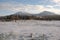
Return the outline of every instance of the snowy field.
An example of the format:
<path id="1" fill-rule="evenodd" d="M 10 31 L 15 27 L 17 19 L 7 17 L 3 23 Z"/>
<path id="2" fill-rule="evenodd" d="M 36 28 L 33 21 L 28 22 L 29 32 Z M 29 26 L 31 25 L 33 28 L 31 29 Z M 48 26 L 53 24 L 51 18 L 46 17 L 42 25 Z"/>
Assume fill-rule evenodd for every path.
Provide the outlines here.
<path id="1" fill-rule="evenodd" d="M 15 34 L 19 34 L 30 33 L 34 33 L 32 34 L 36 33 L 41 34 L 45 34 L 49 36 L 50 37 L 49 40 L 60 40 L 60 21 L 45 21 L 33 20 L 22 20 L 18 21 L 14 22 L 15 21 L 7 22 L 0 22 L 0 33 L 4 33 L 13 32 Z"/>

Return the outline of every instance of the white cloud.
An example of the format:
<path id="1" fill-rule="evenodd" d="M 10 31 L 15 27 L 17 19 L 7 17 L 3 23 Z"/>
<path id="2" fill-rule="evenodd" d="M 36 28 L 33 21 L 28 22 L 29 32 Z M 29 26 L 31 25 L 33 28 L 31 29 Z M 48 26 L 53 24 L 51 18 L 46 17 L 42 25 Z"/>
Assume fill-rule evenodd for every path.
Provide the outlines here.
<path id="1" fill-rule="evenodd" d="M 60 0 L 52 0 L 57 3 L 60 2 Z"/>
<path id="2" fill-rule="evenodd" d="M 59 14 L 60 12 L 60 10 L 59 9 L 51 8 L 45 8 L 45 10 L 53 12 L 57 14 Z"/>
<path id="3" fill-rule="evenodd" d="M 54 0 L 52 1 L 58 4 L 60 4 L 60 0 Z"/>
<path id="4" fill-rule="evenodd" d="M 31 13 L 38 13 L 44 11 L 49 11 L 59 14 L 60 12 L 60 10 L 59 9 L 55 9 L 53 6 L 49 5 L 46 6 L 48 7 L 46 7 L 42 5 L 28 5 L 20 4 L 16 5 L 10 4 L 0 4 L 0 10 L 9 10 L 17 12 L 19 11 L 23 11 Z"/>
<path id="5" fill-rule="evenodd" d="M 45 7 L 50 8 L 54 8 L 54 6 L 48 5 Z"/>

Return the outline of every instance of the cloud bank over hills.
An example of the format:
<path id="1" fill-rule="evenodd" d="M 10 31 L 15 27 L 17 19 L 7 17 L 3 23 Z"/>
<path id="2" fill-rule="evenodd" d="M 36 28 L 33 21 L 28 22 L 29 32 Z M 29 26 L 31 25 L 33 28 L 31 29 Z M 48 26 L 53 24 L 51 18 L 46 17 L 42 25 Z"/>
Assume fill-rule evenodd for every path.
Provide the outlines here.
<path id="1" fill-rule="evenodd" d="M 20 0 L 8 0 L 10 1 L 6 0 L 5 1 L 3 0 L 1 1 L 0 2 L 0 12 L 1 16 L 3 13 L 4 15 L 8 13 L 11 14 L 15 13 L 16 12 L 21 11 L 25 12 L 32 13 L 34 14 L 39 13 L 43 11 L 48 11 L 53 12 L 57 14 L 60 14 L 60 7 L 59 3 L 60 5 L 60 0 L 29 0 L 31 1 L 27 0 L 22 0 L 24 1 Z"/>

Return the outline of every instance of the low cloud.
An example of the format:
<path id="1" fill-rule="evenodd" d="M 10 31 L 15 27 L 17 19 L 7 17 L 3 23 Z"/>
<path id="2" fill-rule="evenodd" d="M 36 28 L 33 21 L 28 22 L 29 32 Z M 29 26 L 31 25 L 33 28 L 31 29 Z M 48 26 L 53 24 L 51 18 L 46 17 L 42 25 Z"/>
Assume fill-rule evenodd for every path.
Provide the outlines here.
<path id="1" fill-rule="evenodd" d="M 44 11 L 49 11 L 59 14 L 60 10 L 55 8 L 53 7 L 55 6 L 47 5 L 46 7 L 42 5 L 28 5 L 20 4 L 14 5 L 16 4 L 11 4 L 7 3 L 9 4 L 0 4 L 0 10 L 8 10 L 16 12 L 21 11 L 23 11 L 31 13 L 38 13 Z"/>
<path id="2" fill-rule="evenodd" d="M 60 4 L 60 0 L 54 0 L 52 1 L 56 3 L 56 4 Z"/>

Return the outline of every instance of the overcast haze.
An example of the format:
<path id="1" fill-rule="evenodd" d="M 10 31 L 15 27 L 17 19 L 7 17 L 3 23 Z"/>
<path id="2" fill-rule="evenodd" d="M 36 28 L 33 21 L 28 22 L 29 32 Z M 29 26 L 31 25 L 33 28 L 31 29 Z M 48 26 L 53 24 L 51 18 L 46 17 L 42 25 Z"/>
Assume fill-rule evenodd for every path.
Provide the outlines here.
<path id="1" fill-rule="evenodd" d="M 43 11 L 48 11 L 53 12 L 57 14 L 60 14 L 60 0 L 0 0 L 0 16 L 5 15 L 7 15 L 15 13 L 19 11 L 21 11 L 31 13 L 39 13 Z"/>

